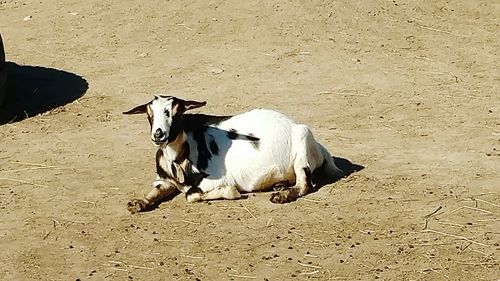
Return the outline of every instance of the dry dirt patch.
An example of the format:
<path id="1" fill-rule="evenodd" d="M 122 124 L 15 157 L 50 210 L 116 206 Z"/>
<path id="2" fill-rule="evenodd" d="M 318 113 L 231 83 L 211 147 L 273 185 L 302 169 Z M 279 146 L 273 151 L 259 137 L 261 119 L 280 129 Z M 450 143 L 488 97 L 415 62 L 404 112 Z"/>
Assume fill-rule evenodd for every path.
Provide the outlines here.
<path id="1" fill-rule="evenodd" d="M 8 62 L 57 69 L 83 77 L 88 83 L 88 90 L 76 101 L 18 122 L 0 126 L 0 207 L 3 213 L 0 222 L 0 280 L 260 280 L 498 280 L 500 212 L 499 177 L 500 127 L 498 5 L 489 2 L 465 1 L 421 3 L 405 1 L 249 1 L 242 3 L 218 1 L 44 1 L 0 1 L 0 25 Z M 289 205 L 271 205 L 268 194 L 257 194 L 241 201 L 188 204 L 180 196 L 151 212 L 132 216 L 125 210 L 127 199 L 145 194 L 154 175 L 154 149 L 147 139 L 147 120 L 124 118 L 120 112 L 150 98 L 152 92 L 161 92 L 209 102 L 203 113 L 232 114 L 258 107 L 275 108 L 312 127 L 316 136 L 332 153 L 367 167 L 360 172 Z"/>

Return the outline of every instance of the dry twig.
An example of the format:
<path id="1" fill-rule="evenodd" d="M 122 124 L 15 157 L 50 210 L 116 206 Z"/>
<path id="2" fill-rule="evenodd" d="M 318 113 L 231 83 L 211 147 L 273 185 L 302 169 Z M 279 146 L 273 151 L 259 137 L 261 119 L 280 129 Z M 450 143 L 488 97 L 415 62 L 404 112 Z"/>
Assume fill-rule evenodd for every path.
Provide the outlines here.
<path id="1" fill-rule="evenodd" d="M 490 202 L 488 202 L 488 201 L 476 198 L 473 198 L 473 200 L 485 203 L 489 205 L 494 206 L 500 208 L 500 205 Z"/>
<path id="2" fill-rule="evenodd" d="M 253 279 L 257 279 L 257 277 L 255 276 L 239 275 L 233 274 L 228 274 L 229 277 L 242 278 Z"/>
<path id="3" fill-rule="evenodd" d="M 268 222 L 267 220 L 266 228 L 269 228 L 271 224 L 272 218 L 273 217 L 269 218 Z"/>
<path id="4" fill-rule="evenodd" d="M 458 239 L 467 241 L 472 243 L 478 245 L 482 246 L 487 247 L 487 245 L 482 243 L 480 243 L 465 237 L 452 234 L 450 234 L 442 232 L 429 229 L 426 229 L 422 231 L 425 232 L 429 232 L 446 236 L 453 237 Z"/>
<path id="5" fill-rule="evenodd" d="M 439 206 L 437 209 L 430 213 L 424 216 L 425 222 L 424 228 L 423 228 L 424 230 L 427 229 L 428 225 L 429 218 L 434 215 L 440 210 L 442 209 L 442 206 Z"/>
<path id="6" fill-rule="evenodd" d="M 447 31 L 434 28 L 422 25 L 419 25 L 419 27 L 425 29 L 437 32 L 439 32 L 452 35 L 455 36 L 465 38 L 466 36 L 458 34 L 457 34 Z"/>
<path id="7" fill-rule="evenodd" d="M 339 95 L 350 96 L 354 96 L 367 97 L 367 95 L 363 94 L 352 93 L 342 92 L 334 92 L 328 91 L 324 91 L 319 94 L 327 95 L 332 94 Z"/>
<path id="8" fill-rule="evenodd" d="M 43 185 L 30 182 L 22 180 L 10 178 L 2 177 L 1 176 L 0 180 L 4 180 L 13 181 L 15 182 L 27 184 L 39 187 L 49 188 L 48 187 L 47 185 Z"/>
<path id="9" fill-rule="evenodd" d="M 299 265 L 303 266 L 317 269 L 321 269 L 323 267 L 319 266 L 313 265 L 301 263 L 302 262 L 298 262 Z"/>
<path id="10" fill-rule="evenodd" d="M 181 220 L 181 221 L 189 224 L 200 225 L 200 223 L 196 222 L 189 221 L 185 220 Z"/>
<path id="11" fill-rule="evenodd" d="M 118 265 L 122 265 L 126 267 L 132 268 L 141 269 L 153 270 L 155 268 L 146 267 L 142 266 L 130 265 L 124 262 L 110 260 L 110 261 L 107 262 Z"/>
<path id="12" fill-rule="evenodd" d="M 315 274 L 319 272 L 319 270 L 314 270 L 316 271 L 308 272 L 303 272 L 300 274 L 305 275 L 311 275 Z"/>
<path id="13" fill-rule="evenodd" d="M 466 206 L 462 206 L 450 212 L 450 214 L 454 213 L 462 209 L 468 209 L 477 211 L 489 214 L 493 214 L 492 212 L 478 208 L 474 207 Z"/>
<path id="14" fill-rule="evenodd" d="M 437 266 L 439 270 L 445 269 L 444 267 L 431 259 L 432 258 L 426 255 L 422 255 L 425 257 L 432 263 L 436 266 Z M 442 275 L 447 279 L 449 280 L 449 276 L 447 276 L 447 275 L 436 270 L 432 268 L 430 268 L 430 270 L 437 273 Z"/>
<path id="15" fill-rule="evenodd" d="M 242 209 L 243 207 L 255 220 L 256 218 L 253 214 L 246 206 L 242 205 Z"/>

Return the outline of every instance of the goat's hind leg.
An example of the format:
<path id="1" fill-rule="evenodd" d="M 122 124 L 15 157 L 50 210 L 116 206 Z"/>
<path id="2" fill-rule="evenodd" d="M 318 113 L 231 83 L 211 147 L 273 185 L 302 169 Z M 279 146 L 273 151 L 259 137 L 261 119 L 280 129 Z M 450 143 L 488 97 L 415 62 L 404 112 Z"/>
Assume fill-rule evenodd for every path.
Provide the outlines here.
<path id="1" fill-rule="evenodd" d="M 321 154 L 311 132 L 307 126 L 303 125 L 296 125 L 292 130 L 292 151 L 295 157 L 294 158 L 295 185 L 290 188 L 276 192 L 271 195 L 270 201 L 274 203 L 286 203 L 297 200 L 300 197 L 310 192 L 313 188 L 312 175 L 312 171 L 318 167 L 323 159 Z"/>
<path id="2" fill-rule="evenodd" d="M 131 213 L 135 213 L 149 210 L 167 198 L 179 192 L 176 186 L 168 181 L 161 180 L 157 180 L 153 183 L 154 187 L 144 198 L 140 199 L 133 199 L 127 203 L 127 208 Z"/>
<path id="3" fill-rule="evenodd" d="M 301 171 L 295 171 L 296 175 L 296 182 L 295 186 L 282 190 L 276 192 L 271 195 L 270 200 L 272 202 L 281 204 L 291 202 L 296 200 L 300 197 L 306 194 L 311 190 L 313 186 L 312 181 L 312 173 L 308 167 L 304 167 Z"/>

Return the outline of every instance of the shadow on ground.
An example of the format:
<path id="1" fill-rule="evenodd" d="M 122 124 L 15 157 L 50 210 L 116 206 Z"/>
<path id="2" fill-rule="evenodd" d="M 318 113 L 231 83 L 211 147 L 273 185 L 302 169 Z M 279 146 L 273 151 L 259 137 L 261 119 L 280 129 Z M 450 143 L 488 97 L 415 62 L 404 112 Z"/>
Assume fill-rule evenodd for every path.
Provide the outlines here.
<path id="1" fill-rule="evenodd" d="M 332 157 L 336 166 L 341 170 L 342 170 L 342 174 L 335 177 L 329 177 L 325 176 L 323 169 L 318 169 L 313 173 L 313 177 L 314 187 L 309 193 L 315 193 L 321 188 L 326 185 L 335 183 L 343 178 L 349 177 L 353 173 L 363 170 L 365 167 L 361 165 L 356 164 L 347 159 L 339 157 Z M 136 209 L 135 205 L 131 203 L 135 200 L 130 201 L 127 205 L 128 210 L 134 213 L 139 212 L 137 211 L 144 212 L 151 211 L 159 207 L 161 203 L 172 200 L 176 196 L 181 192 L 175 192 L 167 197 L 157 201 L 146 209 L 142 210 Z M 282 190 L 287 188 L 291 186 L 285 185 L 287 186 L 275 186 L 274 189 L 277 190 Z M 247 199 L 249 194 L 242 194 L 241 200 Z M 273 191 L 271 194 L 275 193 Z M 289 202 L 296 201 L 293 200 Z"/>
<path id="2" fill-rule="evenodd" d="M 361 165 L 356 164 L 347 159 L 339 157 L 332 157 L 336 166 L 341 170 L 342 170 L 343 174 L 337 177 L 333 178 L 326 178 L 322 173 L 320 168 L 317 173 L 313 173 L 313 177 L 315 184 L 314 190 L 310 193 L 318 191 L 322 186 L 334 183 L 343 178 L 349 177 L 353 173 L 363 170 L 365 167 Z"/>
<path id="3" fill-rule="evenodd" d="M 0 125 L 19 121 L 49 111 L 73 101 L 84 95 L 88 88 L 88 83 L 84 78 L 76 74 L 56 69 L 37 66 L 19 65 L 12 62 L 6 62 L 7 76 L 7 96 L 5 104 L 0 109 Z"/>

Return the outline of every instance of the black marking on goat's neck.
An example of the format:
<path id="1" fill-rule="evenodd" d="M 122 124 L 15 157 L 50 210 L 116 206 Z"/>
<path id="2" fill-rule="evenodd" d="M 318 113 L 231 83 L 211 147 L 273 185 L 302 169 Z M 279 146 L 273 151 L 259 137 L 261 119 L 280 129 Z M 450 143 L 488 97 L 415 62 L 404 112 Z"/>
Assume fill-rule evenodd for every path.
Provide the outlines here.
<path id="1" fill-rule="evenodd" d="M 201 171 L 206 170 L 208 166 L 209 161 L 213 155 L 218 154 L 219 148 L 215 142 L 211 140 L 210 144 L 207 144 L 206 133 L 209 126 L 213 125 L 217 125 L 222 122 L 232 117 L 230 116 L 215 116 L 200 114 L 183 114 L 183 128 L 185 133 L 192 135 L 193 139 L 196 143 L 197 148 L 198 156 L 196 160 L 196 167 Z"/>

